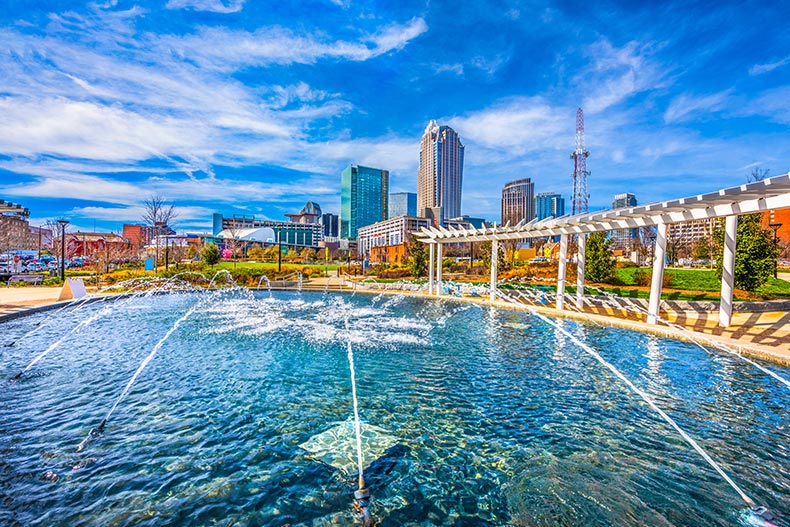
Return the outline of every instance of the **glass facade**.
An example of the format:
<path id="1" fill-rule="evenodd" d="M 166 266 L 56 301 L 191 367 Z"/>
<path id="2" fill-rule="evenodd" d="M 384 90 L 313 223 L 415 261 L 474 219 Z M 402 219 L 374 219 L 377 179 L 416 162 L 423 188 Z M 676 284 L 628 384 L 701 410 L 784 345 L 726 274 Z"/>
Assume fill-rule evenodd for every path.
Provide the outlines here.
<path id="1" fill-rule="evenodd" d="M 637 234 L 637 229 L 617 229 L 609 232 L 613 242 L 611 246 L 612 249 L 628 251 L 633 249 Z M 634 194 L 628 193 L 614 195 L 612 206 L 613 209 L 629 207 L 633 207 L 637 205 L 637 200 Z"/>
<path id="2" fill-rule="evenodd" d="M 417 216 L 417 197 L 416 193 L 402 192 L 389 194 L 388 218 L 395 218 L 401 216 L 409 216 L 413 217 Z"/>
<path id="3" fill-rule="evenodd" d="M 387 218 L 388 206 L 388 186 L 389 172 L 385 170 L 355 165 L 350 165 L 341 173 L 341 237 L 352 240 L 356 239 L 359 228 L 373 224 Z"/>
<path id="4" fill-rule="evenodd" d="M 557 218 L 565 215 L 565 199 L 559 194 L 551 192 L 547 192 L 545 193 L 538 193 L 535 197 L 535 219 L 542 220 L 551 217 Z"/>

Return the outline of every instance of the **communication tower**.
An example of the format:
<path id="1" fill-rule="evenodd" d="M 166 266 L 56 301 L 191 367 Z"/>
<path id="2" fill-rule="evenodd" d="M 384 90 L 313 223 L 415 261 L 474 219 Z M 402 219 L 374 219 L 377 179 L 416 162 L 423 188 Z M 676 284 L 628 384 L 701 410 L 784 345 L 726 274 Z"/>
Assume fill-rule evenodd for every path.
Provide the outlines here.
<path id="1" fill-rule="evenodd" d="M 589 151 L 585 150 L 584 139 L 584 115 L 582 109 L 578 108 L 576 115 L 575 151 L 570 156 L 573 160 L 574 168 L 573 175 L 572 215 L 583 214 L 588 212 L 588 200 L 589 196 L 587 188 L 587 177 L 590 173 L 586 168 L 586 159 L 589 155 Z"/>

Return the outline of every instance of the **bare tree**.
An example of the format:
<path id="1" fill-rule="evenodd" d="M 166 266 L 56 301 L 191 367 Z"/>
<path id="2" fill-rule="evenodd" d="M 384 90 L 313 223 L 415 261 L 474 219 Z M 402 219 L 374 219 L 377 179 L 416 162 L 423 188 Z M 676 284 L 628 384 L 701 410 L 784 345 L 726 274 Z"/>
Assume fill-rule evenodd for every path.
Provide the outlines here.
<path id="1" fill-rule="evenodd" d="M 162 196 L 158 194 L 152 194 L 149 198 L 143 201 L 144 211 L 142 219 L 144 224 L 151 227 L 155 242 L 155 256 L 154 267 L 156 268 L 158 264 L 158 260 L 159 238 L 163 228 L 168 227 L 171 222 L 176 219 L 178 215 L 174 205 L 166 202 Z"/>
<path id="2" fill-rule="evenodd" d="M 226 248 L 230 249 L 234 262 L 234 270 L 237 264 L 238 253 L 244 241 L 240 239 L 242 232 L 242 226 L 235 220 L 229 223 L 225 229 L 229 236 L 224 236 L 223 240 Z"/>
<path id="3" fill-rule="evenodd" d="M 759 167 L 754 167 L 751 172 L 747 176 L 747 182 L 756 182 L 761 181 L 767 178 L 770 171 L 770 169 L 762 169 Z"/>

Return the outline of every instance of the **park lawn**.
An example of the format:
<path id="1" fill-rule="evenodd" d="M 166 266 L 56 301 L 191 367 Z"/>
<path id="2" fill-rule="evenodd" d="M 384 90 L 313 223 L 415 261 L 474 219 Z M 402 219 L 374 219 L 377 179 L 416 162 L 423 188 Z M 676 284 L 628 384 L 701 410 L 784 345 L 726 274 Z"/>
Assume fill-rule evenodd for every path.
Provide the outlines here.
<path id="1" fill-rule="evenodd" d="M 670 274 L 672 278 L 671 288 L 684 290 L 718 292 L 721 286 L 714 270 L 704 269 L 689 269 L 669 268 L 665 270 L 665 274 Z M 619 268 L 615 270 L 618 278 L 627 286 L 629 285 L 633 286 L 637 285 L 634 279 L 634 274 L 639 268 L 631 267 L 629 268 Z M 652 268 L 642 268 L 647 274 L 652 274 Z"/>
<path id="2" fill-rule="evenodd" d="M 716 270 L 708 269 L 691 269 L 669 268 L 664 273 L 672 275 L 672 285 L 666 288 L 661 298 L 684 300 L 719 300 L 719 293 L 721 289 L 721 283 L 716 274 Z M 630 296 L 636 298 L 648 298 L 647 292 L 642 296 L 632 290 L 628 290 L 626 286 L 636 286 L 634 274 L 638 268 L 617 268 L 616 273 L 618 278 L 622 281 L 625 288 L 609 287 L 605 289 L 616 294 L 618 289 L 629 292 L 621 296 Z M 778 279 L 770 278 L 767 284 L 758 289 L 756 293 L 781 297 L 790 297 L 790 282 Z M 643 268 L 647 273 L 652 274 L 652 268 Z M 668 292 L 667 289 L 676 289 L 684 292 Z M 688 293 L 699 290 L 699 294 Z"/>

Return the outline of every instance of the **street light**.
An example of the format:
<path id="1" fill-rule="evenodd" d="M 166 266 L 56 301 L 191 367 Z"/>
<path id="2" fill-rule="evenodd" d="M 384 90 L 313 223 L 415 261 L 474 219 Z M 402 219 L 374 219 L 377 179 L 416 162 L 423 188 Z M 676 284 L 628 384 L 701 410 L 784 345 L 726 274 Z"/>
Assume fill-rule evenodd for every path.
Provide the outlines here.
<path id="1" fill-rule="evenodd" d="M 278 237 L 277 235 L 278 241 L 278 274 L 281 273 L 281 269 L 282 247 L 282 239 L 281 241 L 282 233 L 282 225 L 278 225 L 277 227 L 278 231 Z"/>
<path id="2" fill-rule="evenodd" d="M 778 275 L 778 259 L 777 250 L 778 246 L 777 241 L 777 233 L 778 229 L 784 225 L 781 223 L 773 223 L 768 226 L 773 230 L 774 240 L 773 238 L 774 260 L 774 278 L 777 279 Z"/>
<path id="3" fill-rule="evenodd" d="M 61 219 L 57 221 L 61 228 L 61 247 L 60 270 L 60 277 L 61 281 L 65 281 L 65 231 L 66 227 L 69 223 L 69 220 Z"/>

